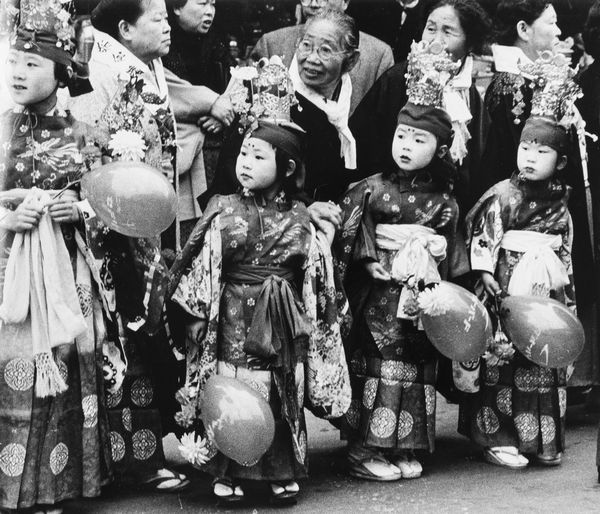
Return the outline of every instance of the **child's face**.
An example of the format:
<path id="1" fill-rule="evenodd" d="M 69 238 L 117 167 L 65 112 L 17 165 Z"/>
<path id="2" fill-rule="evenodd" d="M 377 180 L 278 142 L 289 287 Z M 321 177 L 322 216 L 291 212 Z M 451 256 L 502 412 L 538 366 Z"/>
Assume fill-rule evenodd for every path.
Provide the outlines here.
<path id="1" fill-rule="evenodd" d="M 51 60 L 41 56 L 32 53 L 15 50 L 11 50 L 8 54 L 6 70 L 6 81 L 11 96 L 14 102 L 21 105 L 33 105 L 41 102 L 49 97 L 58 88 L 58 82 L 55 76 L 55 63 Z"/>
<path id="2" fill-rule="evenodd" d="M 517 166 L 520 173 L 520 177 L 532 181 L 539 181 L 546 180 L 552 177 L 556 171 L 559 160 L 558 152 L 551 147 L 531 141 L 523 141 L 519 144 L 517 158 Z"/>
<path id="3" fill-rule="evenodd" d="M 248 137 L 243 142 L 236 164 L 236 175 L 241 185 L 245 188 L 255 191 L 263 191 L 275 187 L 278 183 L 275 148 L 269 143 L 258 138 Z"/>
<path id="4" fill-rule="evenodd" d="M 394 135 L 392 147 L 392 157 L 402 171 L 414 171 L 422 169 L 430 164 L 437 152 L 437 138 L 430 132 L 403 124 L 399 124 Z"/>

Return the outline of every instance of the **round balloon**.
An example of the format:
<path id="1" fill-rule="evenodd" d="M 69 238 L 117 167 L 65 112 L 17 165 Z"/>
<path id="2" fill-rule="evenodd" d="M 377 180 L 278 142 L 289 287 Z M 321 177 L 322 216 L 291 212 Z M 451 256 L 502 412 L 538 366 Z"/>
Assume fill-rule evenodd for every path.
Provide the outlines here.
<path id="1" fill-rule="evenodd" d="M 100 167 L 83 175 L 81 186 L 83 197 L 87 199 L 101 221 L 112 230 L 131 237 L 153 237 L 158 235 L 170 226 L 175 219 L 177 207 L 177 197 L 174 189 L 167 179 L 161 172 L 150 166 L 140 162 L 117 161 Z"/>
<path id="2" fill-rule="evenodd" d="M 223 454 L 244 466 L 251 466 L 257 463 L 270 447 L 274 437 L 275 425 L 272 411 L 268 403 L 258 392 L 239 380 L 231 378 L 215 375 L 208 380 L 204 388 L 204 394 L 201 407 L 202 419 L 209 437 Z"/>
<path id="3" fill-rule="evenodd" d="M 493 336 L 491 321 L 486 309 L 474 294 L 459 286 L 443 280 L 431 290 L 427 290 L 419 295 L 419 305 L 421 309 L 421 320 L 426 333 L 433 345 L 445 356 L 453 360 L 463 362 L 478 358 L 485 352 L 488 342 Z"/>
<path id="4" fill-rule="evenodd" d="M 501 300 L 500 315 L 505 331 L 516 348 L 531 361 L 543 367 L 557 368 L 567 366 L 575 361 L 583 349 L 585 338 L 582 324 L 572 311 L 563 304 L 550 298 L 531 296 L 515 296 L 506 296 Z"/>

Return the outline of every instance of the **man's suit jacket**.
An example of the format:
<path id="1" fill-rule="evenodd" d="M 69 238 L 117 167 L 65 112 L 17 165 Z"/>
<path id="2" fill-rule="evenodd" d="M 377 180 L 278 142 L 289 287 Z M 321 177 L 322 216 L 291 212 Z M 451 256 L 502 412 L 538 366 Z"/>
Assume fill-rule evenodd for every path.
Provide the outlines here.
<path id="1" fill-rule="evenodd" d="M 378 39 L 360 31 L 359 47 L 360 55 L 358 62 L 350 72 L 352 84 L 351 114 L 364 96 L 379 77 L 394 64 L 393 53 L 390 46 Z M 254 58 L 270 57 L 274 55 L 281 56 L 285 65 L 289 67 L 293 59 L 298 41 L 304 35 L 304 25 L 295 25 L 264 34 L 257 43 L 251 54 Z"/>

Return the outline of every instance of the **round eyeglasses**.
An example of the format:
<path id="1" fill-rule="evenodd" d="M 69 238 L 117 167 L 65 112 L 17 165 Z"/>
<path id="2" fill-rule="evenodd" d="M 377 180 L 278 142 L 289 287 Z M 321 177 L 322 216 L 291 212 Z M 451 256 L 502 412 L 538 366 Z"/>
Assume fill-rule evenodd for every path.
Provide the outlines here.
<path id="1" fill-rule="evenodd" d="M 297 45 L 297 52 L 300 56 L 304 57 L 310 55 L 314 50 L 321 61 L 325 62 L 329 61 L 336 56 L 344 54 L 346 52 L 334 51 L 330 46 L 326 44 L 322 44 L 315 48 L 315 44 L 308 40 L 301 40 Z"/>

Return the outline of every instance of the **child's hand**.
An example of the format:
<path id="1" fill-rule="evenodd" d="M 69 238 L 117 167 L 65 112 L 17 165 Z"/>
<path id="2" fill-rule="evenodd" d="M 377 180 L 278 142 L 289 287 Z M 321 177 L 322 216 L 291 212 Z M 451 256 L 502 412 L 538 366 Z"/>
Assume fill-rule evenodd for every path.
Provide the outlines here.
<path id="1" fill-rule="evenodd" d="M 188 341 L 196 343 L 200 343 L 204 338 L 206 334 L 207 326 L 207 321 L 203 319 L 197 319 L 192 322 L 187 324 L 186 325 L 186 337 Z"/>
<path id="2" fill-rule="evenodd" d="M 380 263 L 376 261 L 365 263 L 365 268 L 368 274 L 375 280 L 380 281 L 384 281 L 386 282 L 391 280 L 391 276 L 384 268 Z"/>
<path id="3" fill-rule="evenodd" d="M 78 193 L 72 190 L 65 190 L 59 197 L 47 204 L 49 213 L 52 219 L 57 223 L 77 223 L 80 219 L 80 213 L 75 203 L 79 201 L 79 197 Z"/>
<path id="4" fill-rule="evenodd" d="M 491 296 L 495 296 L 503 291 L 500 286 L 491 273 L 483 271 L 481 273 L 481 279 L 485 289 L 487 293 L 491 295 Z"/>
<path id="5" fill-rule="evenodd" d="M 15 232 L 26 232 L 31 230 L 37 226 L 43 213 L 42 208 L 21 203 L 14 211 L 9 211 L 5 214 L 0 214 L 0 226 Z"/>

